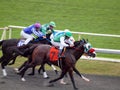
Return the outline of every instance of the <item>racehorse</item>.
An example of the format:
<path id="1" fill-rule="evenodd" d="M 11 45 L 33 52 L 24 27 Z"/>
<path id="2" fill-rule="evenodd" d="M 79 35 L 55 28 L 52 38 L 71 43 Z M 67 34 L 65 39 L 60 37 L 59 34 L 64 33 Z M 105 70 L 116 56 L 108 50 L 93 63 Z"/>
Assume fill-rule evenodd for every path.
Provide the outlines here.
<path id="1" fill-rule="evenodd" d="M 61 68 L 62 71 L 60 76 L 57 78 L 53 80 L 49 81 L 49 84 L 51 84 L 56 81 L 58 81 L 58 80 L 63 78 L 66 73 L 68 72 L 73 85 L 73 88 L 76 90 L 77 90 L 77 87 L 76 87 L 73 75 L 73 71 L 77 73 L 81 78 L 87 81 L 89 81 L 89 79 L 88 79 L 79 73 L 79 72 L 75 67 L 75 65 L 79 58 L 84 54 L 85 54 L 91 57 L 95 57 L 96 55 L 95 51 L 91 46 L 91 44 L 87 42 L 87 41 L 83 39 L 84 40 L 76 41 L 75 41 L 74 45 L 76 46 L 69 48 L 71 47 L 67 48 L 66 49 L 64 53 L 65 57 L 66 58 L 56 61 L 58 60 L 54 61 L 51 61 L 49 56 L 50 52 L 50 49 L 53 48 L 49 45 L 40 45 L 36 47 L 33 51 L 31 57 L 30 55 L 29 60 L 25 65 L 21 72 L 20 71 L 21 76 L 21 80 L 24 81 L 25 81 L 24 75 L 27 69 L 31 67 L 34 67 L 38 65 L 44 66 L 45 63 L 50 62 L 55 65 Z M 61 65 L 58 64 L 58 61 L 62 62 L 61 63 Z"/>
<path id="2" fill-rule="evenodd" d="M 17 57 L 18 56 L 20 55 L 25 57 L 23 52 L 24 52 L 25 49 L 30 47 L 34 44 L 38 44 L 36 43 L 42 44 L 40 43 L 45 44 L 50 44 L 51 45 L 50 41 L 46 39 L 40 40 L 39 42 L 39 37 L 38 39 L 31 41 L 28 45 L 20 46 L 22 47 L 17 47 L 18 42 L 19 44 L 20 39 L 9 39 L 0 41 L 1 51 L 2 49 L 2 55 L 0 59 L 0 61 L 3 73 L 3 76 L 7 76 L 7 71 L 6 73 L 5 66 L 7 66 L 9 64 L 10 65 L 14 64 Z M 9 63 L 10 62 L 12 63 Z"/>

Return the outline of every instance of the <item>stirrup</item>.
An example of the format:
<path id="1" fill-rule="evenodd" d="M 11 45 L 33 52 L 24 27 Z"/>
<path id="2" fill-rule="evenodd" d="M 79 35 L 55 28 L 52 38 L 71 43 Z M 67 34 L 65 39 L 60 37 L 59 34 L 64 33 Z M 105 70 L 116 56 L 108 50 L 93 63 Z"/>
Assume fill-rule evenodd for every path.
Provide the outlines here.
<path id="1" fill-rule="evenodd" d="M 64 59 L 65 57 L 65 55 L 59 55 L 58 58 L 60 59 Z"/>

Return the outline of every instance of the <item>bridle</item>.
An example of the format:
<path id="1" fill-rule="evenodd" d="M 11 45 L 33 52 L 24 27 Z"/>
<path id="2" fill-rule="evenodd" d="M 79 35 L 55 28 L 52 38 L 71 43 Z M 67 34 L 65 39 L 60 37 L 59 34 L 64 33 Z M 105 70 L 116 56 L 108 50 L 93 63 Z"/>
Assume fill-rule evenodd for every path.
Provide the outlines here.
<path id="1" fill-rule="evenodd" d="M 82 43 L 81 45 L 77 47 L 78 46 L 74 47 L 76 46 L 72 47 L 72 48 L 78 51 L 82 52 L 82 47 L 85 48 L 83 47 L 85 43 Z M 79 42 L 79 44 L 80 44 L 80 43 Z"/>

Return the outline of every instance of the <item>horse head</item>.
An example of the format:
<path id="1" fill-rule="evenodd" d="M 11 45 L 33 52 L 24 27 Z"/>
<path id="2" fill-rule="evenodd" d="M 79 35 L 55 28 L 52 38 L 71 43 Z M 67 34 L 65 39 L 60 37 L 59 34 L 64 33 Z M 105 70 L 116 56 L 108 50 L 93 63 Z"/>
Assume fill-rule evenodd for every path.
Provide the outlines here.
<path id="1" fill-rule="evenodd" d="M 93 57 L 93 59 L 96 55 L 96 54 L 95 50 L 92 46 L 88 41 L 88 40 L 83 39 L 79 41 L 76 41 L 74 44 L 77 49 L 82 51 L 83 49 L 83 53 L 87 56 Z"/>

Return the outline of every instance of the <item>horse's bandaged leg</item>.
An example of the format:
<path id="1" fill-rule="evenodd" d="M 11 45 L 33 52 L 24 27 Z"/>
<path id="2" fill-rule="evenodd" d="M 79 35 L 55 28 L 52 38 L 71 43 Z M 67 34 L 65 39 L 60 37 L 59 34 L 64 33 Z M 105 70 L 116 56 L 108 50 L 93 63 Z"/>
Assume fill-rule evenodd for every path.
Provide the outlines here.
<path id="1" fill-rule="evenodd" d="M 64 80 L 64 79 L 63 77 L 60 81 L 60 84 L 66 85 L 67 84 Z"/>
<path id="2" fill-rule="evenodd" d="M 58 73 L 58 72 L 54 65 L 51 65 L 51 66 L 55 72 L 57 75 Z"/>
<path id="3" fill-rule="evenodd" d="M 26 81 L 25 78 L 21 78 L 21 79 L 24 83 Z"/>
<path id="4" fill-rule="evenodd" d="M 90 81 L 90 80 L 82 75 L 82 79 L 88 82 Z"/>
<path id="5" fill-rule="evenodd" d="M 6 69 L 2 69 L 3 75 L 3 76 L 7 76 L 7 74 Z"/>
<path id="6" fill-rule="evenodd" d="M 52 70 L 56 70 L 55 66 L 53 65 L 50 66 L 54 69 Z"/>
<path id="7" fill-rule="evenodd" d="M 43 76 L 44 78 L 48 78 L 48 76 L 46 72 L 43 72 Z"/>
<path id="8" fill-rule="evenodd" d="M 15 72 L 18 73 L 19 73 L 19 72 L 18 68 L 14 68 Z"/>

